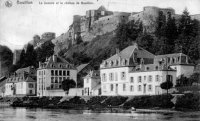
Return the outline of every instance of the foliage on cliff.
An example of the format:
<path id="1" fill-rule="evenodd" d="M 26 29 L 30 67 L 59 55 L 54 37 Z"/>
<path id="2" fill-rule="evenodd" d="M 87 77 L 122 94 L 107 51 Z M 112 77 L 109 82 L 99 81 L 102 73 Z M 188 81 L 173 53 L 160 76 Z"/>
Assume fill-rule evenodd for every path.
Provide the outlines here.
<path id="1" fill-rule="evenodd" d="M 17 65 L 12 65 L 12 67 L 10 69 L 10 73 L 14 72 L 15 71 L 20 68 L 28 67 L 29 66 L 33 66 L 37 68 L 39 63 L 40 62 L 38 61 L 43 62 L 54 53 L 54 44 L 50 41 L 46 41 L 46 42 L 42 44 L 40 48 L 34 49 L 34 48 L 32 44 L 28 44 L 25 51 L 25 49 L 23 49 L 20 55 L 20 59 L 19 60 L 16 64 Z"/>
<path id="2" fill-rule="evenodd" d="M 2 70 L 1 71 L 3 74 L 5 71 L 5 74 L 7 70 L 8 72 L 8 68 L 12 65 L 13 59 L 13 54 L 11 50 L 6 46 L 4 46 L 0 45 L 0 58 Z"/>

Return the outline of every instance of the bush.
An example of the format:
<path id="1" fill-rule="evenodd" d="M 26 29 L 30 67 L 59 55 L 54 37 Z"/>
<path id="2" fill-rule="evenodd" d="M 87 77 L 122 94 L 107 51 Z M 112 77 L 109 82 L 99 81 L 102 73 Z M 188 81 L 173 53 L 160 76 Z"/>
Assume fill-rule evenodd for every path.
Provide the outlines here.
<path id="1" fill-rule="evenodd" d="M 133 107 L 138 108 L 151 108 L 155 107 L 166 108 L 171 108 L 175 105 L 171 102 L 172 97 L 173 98 L 170 94 L 169 96 L 167 95 L 158 95 L 154 96 L 141 96 L 135 97 L 129 101 L 124 104 L 124 107 L 127 108 Z"/>
<path id="2" fill-rule="evenodd" d="M 70 99 L 69 98 L 69 103 L 76 104 L 86 104 L 85 100 L 78 96 L 76 96 L 74 97 Z"/>
<path id="3" fill-rule="evenodd" d="M 124 103 L 128 98 L 129 97 L 116 96 L 114 97 L 109 97 L 108 100 L 107 98 L 103 104 L 109 106 L 107 105 L 114 106 L 118 106 Z"/>
<path id="4" fill-rule="evenodd" d="M 102 101 L 106 99 L 108 97 L 104 96 L 95 96 L 91 98 L 89 98 L 91 99 L 87 101 L 87 103 L 89 106 L 94 105 L 102 105 Z"/>
<path id="5" fill-rule="evenodd" d="M 182 96 L 177 98 L 177 103 L 176 101 L 175 107 L 177 110 L 184 109 L 199 110 L 200 110 L 200 94 L 198 93 L 193 94 L 195 93 L 189 93 L 187 94 L 186 94 Z"/>

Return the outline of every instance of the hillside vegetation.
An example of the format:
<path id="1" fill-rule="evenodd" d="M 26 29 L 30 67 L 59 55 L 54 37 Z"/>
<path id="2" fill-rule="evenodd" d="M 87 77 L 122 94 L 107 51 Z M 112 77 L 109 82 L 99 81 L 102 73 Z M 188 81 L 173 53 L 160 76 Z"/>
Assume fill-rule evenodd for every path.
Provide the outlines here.
<path id="1" fill-rule="evenodd" d="M 5 75 L 11 66 L 13 61 L 13 53 L 12 52 L 8 47 L 0 45 L 0 62 L 1 66 L 0 64 L 1 68 L 1 69 L 0 73 L 1 71 L 0 75 L 0 77 L 2 72 L 2 75 Z"/>

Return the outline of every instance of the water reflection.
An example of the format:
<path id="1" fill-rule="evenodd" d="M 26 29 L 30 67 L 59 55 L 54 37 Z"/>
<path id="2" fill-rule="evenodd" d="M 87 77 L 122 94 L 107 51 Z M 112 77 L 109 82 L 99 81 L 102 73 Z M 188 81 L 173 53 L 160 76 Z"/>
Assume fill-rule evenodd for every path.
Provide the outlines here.
<path id="1" fill-rule="evenodd" d="M 42 109 L 36 108 L 38 109 L 18 108 L 1 108 L 0 111 L 0 121 L 170 121 L 199 121 L 200 119 L 200 112 L 183 112 L 163 113 L 101 113 L 89 112 L 81 110 L 76 110 L 56 109 Z"/>

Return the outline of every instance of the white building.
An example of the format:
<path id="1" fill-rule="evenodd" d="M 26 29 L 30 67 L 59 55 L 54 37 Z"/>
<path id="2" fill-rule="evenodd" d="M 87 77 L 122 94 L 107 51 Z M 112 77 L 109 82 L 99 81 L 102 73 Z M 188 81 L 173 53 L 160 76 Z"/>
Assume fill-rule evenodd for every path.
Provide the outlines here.
<path id="1" fill-rule="evenodd" d="M 43 63 L 39 63 L 39 67 L 37 71 L 37 96 L 65 96 L 65 93 L 62 88 L 62 81 L 68 78 L 71 79 L 73 79 L 76 83 L 77 79 L 77 71 L 75 67 L 64 59 L 56 55 L 54 55 L 50 57 Z"/>
<path id="2" fill-rule="evenodd" d="M 89 96 L 93 96 L 100 95 L 101 93 L 101 82 L 99 74 L 99 72 L 95 71 L 90 71 L 89 74 L 84 77 L 84 95 Z"/>
<path id="3" fill-rule="evenodd" d="M 175 53 L 173 54 L 159 55 L 155 57 L 154 62 L 154 64 L 158 64 L 160 60 L 161 61 L 163 61 L 164 62 L 172 68 L 176 70 L 176 77 L 178 77 L 178 78 L 182 75 L 186 76 L 187 77 L 188 77 L 193 74 L 194 68 L 194 64 L 191 63 L 189 57 L 186 55 L 182 53 Z"/>
<path id="4" fill-rule="evenodd" d="M 173 54 L 169 55 L 161 55 L 155 56 L 151 53 L 139 47 L 135 44 L 126 48 L 120 52 L 117 53 L 103 62 L 100 66 L 101 82 L 102 95 L 114 95 L 112 96 L 119 95 L 153 95 L 166 93 L 166 91 L 161 89 L 160 86 L 161 83 L 166 81 L 166 78 L 173 82 L 174 87 L 176 84 L 176 78 L 181 74 L 189 74 L 193 73 L 194 66 L 190 64 L 189 64 L 187 59 L 184 59 L 187 61 L 181 61 L 181 63 L 172 64 L 167 62 L 165 58 L 170 58 L 173 63 L 173 61 L 174 60 L 169 57 L 174 57 Z M 183 60 L 183 57 L 188 56 L 181 54 L 177 54 L 182 56 L 178 57 L 182 59 L 179 60 Z M 186 67 L 185 66 L 189 67 L 189 70 L 184 70 L 182 69 Z"/>
<path id="5" fill-rule="evenodd" d="M 35 73 L 36 75 L 36 69 L 33 67 L 29 66 L 29 67 L 18 69 L 13 75 L 8 78 L 7 79 L 5 85 L 5 91 L 4 96 L 32 96 L 36 95 L 36 78 Z"/>

